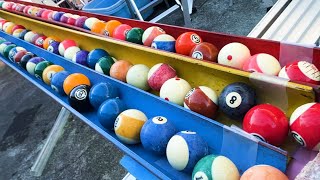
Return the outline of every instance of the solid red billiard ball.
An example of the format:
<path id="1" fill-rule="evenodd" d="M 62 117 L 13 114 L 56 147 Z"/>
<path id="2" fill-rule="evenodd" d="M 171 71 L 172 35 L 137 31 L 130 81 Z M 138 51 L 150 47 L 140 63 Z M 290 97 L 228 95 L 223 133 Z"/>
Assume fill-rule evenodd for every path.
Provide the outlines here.
<path id="1" fill-rule="evenodd" d="M 251 134 L 260 140 L 264 141 L 276 146 L 280 146 L 285 140 L 288 134 L 289 130 L 289 124 L 288 120 L 282 110 L 272 105 L 268 104 L 260 104 L 250 109 L 246 114 L 243 121 L 243 130 Z"/>
<path id="2" fill-rule="evenodd" d="M 218 106 L 218 97 L 216 93 L 211 88 L 204 86 L 201 86 L 191 89 L 185 97 L 184 102 L 184 107 L 200 114 L 210 118 L 214 118 L 215 117 Z"/>
<path id="3" fill-rule="evenodd" d="M 245 62 L 243 66 L 243 70 L 247 71 L 263 73 L 268 75 L 272 75 L 276 76 L 278 75 L 281 68 L 279 61 L 274 57 L 271 55 L 264 53 L 260 53 L 253 56 L 247 61 Z"/>
<path id="4" fill-rule="evenodd" d="M 320 84 L 320 73 L 316 66 L 306 61 L 296 61 L 282 68 L 280 72 L 279 73 L 279 77 L 285 78 L 290 80 L 304 82 L 315 84 Z"/>
<path id="5" fill-rule="evenodd" d="M 316 151 L 320 151 L 320 103 L 308 103 L 297 108 L 292 114 L 290 118 L 290 127 L 292 135 L 298 143 L 299 143 L 303 146 L 311 150 L 312 149 Z"/>
<path id="6" fill-rule="evenodd" d="M 205 60 L 213 62 L 217 62 L 217 58 L 219 51 L 217 48 L 217 47 L 210 43 L 204 42 L 201 43 L 195 46 L 192 50 L 190 54 L 190 56 L 196 59 L 203 60 Z"/>
<path id="7" fill-rule="evenodd" d="M 193 32 L 187 32 L 182 34 L 177 38 L 175 46 L 176 52 L 179 54 L 186 55 L 188 56 L 193 48 L 198 44 L 200 44 L 202 41 L 201 37 L 195 33 Z"/>
<path id="8" fill-rule="evenodd" d="M 129 31 L 133 28 L 132 27 L 126 24 L 122 24 L 117 27 L 115 29 L 113 33 L 113 36 L 112 37 L 117 39 L 124 40 L 126 39 L 126 35 L 128 32 Z"/>

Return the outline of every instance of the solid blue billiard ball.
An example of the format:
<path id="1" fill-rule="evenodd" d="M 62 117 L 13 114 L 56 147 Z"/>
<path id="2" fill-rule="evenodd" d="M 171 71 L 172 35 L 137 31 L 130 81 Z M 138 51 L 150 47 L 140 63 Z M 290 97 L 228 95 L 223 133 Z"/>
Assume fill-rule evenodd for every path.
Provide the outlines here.
<path id="1" fill-rule="evenodd" d="M 54 14 L 53 12 L 52 19 L 56 21 L 60 21 L 60 19 L 64 13 L 65 12 L 55 12 Z"/>
<path id="2" fill-rule="evenodd" d="M 64 80 L 70 75 L 70 73 L 66 71 L 62 71 L 55 73 L 52 78 L 51 81 L 51 88 L 55 91 L 61 95 L 65 95 L 65 93 L 63 87 Z"/>
<path id="3" fill-rule="evenodd" d="M 59 48 L 60 42 L 54 41 L 51 43 L 50 44 L 47 49 L 48 51 L 54 53 L 54 54 L 58 54 L 59 56 Z"/>
<path id="4" fill-rule="evenodd" d="M 169 141 L 166 149 L 166 153 L 167 159 L 170 165 L 175 169 L 179 171 L 183 171 L 188 173 L 192 172 L 193 169 L 196 164 L 202 157 L 206 156 L 209 152 L 209 148 L 207 144 L 196 132 L 188 131 L 181 131 L 172 137 Z"/>
<path id="5" fill-rule="evenodd" d="M 91 51 L 90 52 L 87 57 L 87 64 L 88 64 L 90 68 L 94 69 L 96 64 L 100 58 L 104 57 L 105 56 L 109 56 L 109 53 L 106 51 L 102 49 L 95 49 Z"/>
<path id="6" fill-rule="evenodd" d="M 19 64 L 22 68 L 26 69 L 26 65 L 29 60 L 34 57 L 36 56 L 32 53 L 31 52 L 27 52 L 21 59 L 19 63 Z"/>
<path id="7" fill-rule="evenodd" d="M 87 57 L 89 53 L 88 51 L 82 50 L 80 51 L 79 51 L 73 56 L 72 61 L 79 64 L 86 66 L 88 66 L 87 61 Z"/>
<path id="8" fill-rule="evenodd" d="M 176 134 L 176 129 L 172 123 L 166 118 L 162 116 L 157 116 L 148 120 L 143 126 L 141 130 L 140 135 L 141 142 L 144 148 L 148 150 L 156 153 L 160 155 L 164 155 L 166 152 L 166 148 L 169 141 L 172 136 Z"/>
<path id="9" fill-rule="evenodd" d="M 241 120 L 247 112 L 248 111 L 256 104 L 256 95 L 255 90 L 248 85 L 244 83 L 240 82 L 236 83 L 232 83 L 225 87 L 219 97 L 219 107 L 223 113 L 227 115 L 230 118 L 234 119 Z"/>
<path id="10" fill-rule="evenodd" d="M 113 99 L 109 99 L 102 103 L 98 110 L 98 119 L 102 126 L 106 128 L 107 129 L 111 130 L 114 128 L 114 124 L 116 119 L 119 114 L 125 110 L 126 110 L 126 107 L 122 100 L 121 100 L 118 98 L 111 98 Z"/>
<path id="11" fill-rule="evenodd" d="M 119 97 L 119 93 L 117 88 L 109 83 L 105 82 L 107 83 L 103 83 L 95 84 L 91 89 L 89 95 L 90 102 L 92 106 L 96 109 L 98 109 L 102 103 L 108 99 Z"/>

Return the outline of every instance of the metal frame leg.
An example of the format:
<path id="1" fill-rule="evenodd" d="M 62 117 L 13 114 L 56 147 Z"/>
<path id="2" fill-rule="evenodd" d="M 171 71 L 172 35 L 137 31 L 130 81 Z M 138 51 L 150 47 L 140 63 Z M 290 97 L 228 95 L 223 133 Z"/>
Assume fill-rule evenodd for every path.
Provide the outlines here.
<path id="1" fill-rule="evenodd" d="M 132 6 L 139 20 L 144 21 L 144 20 L 137 6 L 134 1 L 135 0 L 129 0 L 130 5 L 131 3 L 131 8 Z"/>
<path id="2" fill-rule="evenodd" d="M 185 25 L 185 27 L 191 27 L 191 17 L 189 13 L 189 9 L 188 0 L 181 0 L 181 2 L 183 9 L 183 13 Z"/>

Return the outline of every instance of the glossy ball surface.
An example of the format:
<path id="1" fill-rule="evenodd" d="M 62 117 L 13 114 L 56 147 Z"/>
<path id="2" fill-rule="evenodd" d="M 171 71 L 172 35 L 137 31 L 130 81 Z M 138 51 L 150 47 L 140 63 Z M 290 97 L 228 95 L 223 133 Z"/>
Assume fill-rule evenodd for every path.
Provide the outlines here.
<path id="1" fill-rule="evenodd" d="M 132 28 L 131 31 L 130 29 L 126 35 L 126 41 L 131 42 L 137 44 L 142 44 L 140 45 L 144 44 L 142 42 L 142 38 L 144 31 L 140 28 Z"/>
<path id="2" fill-rule="evenodd" d="M 230 43 L 226 45 L 220 50 L 220 51 L 218 55 L 218 63 L 221 64 L 228 66 L 234 67 L 235 68 L 242 69 L 244 64 L 248 61 L 251 56 L 250 51 L 246 46 L 240 43 Z"/>
<path id="3" fill-rule="evenodd" d="M 124 103 L 121 99 L 117 98 L 113 98 L 107 100 L 102 103 L 98 110 L 98 115 L 97 113 L 98 119 L 99 121 L 102 126 L 107 129 L 112 130 L 114 129 L 114 125 L 115 121 L 119 114 L 126 110 L 126 107 Z"/>
<path id="4" fill-rule="evenodd" d="M 127 83 L 136 87 L 143 90 L 147 90 L 150 88 L 148 84 L 148 73 L 150 69 L 145 65 L 141 64 L 139 64 L 132 66 L 128 71 L 126 77 L 126 81 Z"/>
<path id="5" fill-rule="evenodd" d="M 187 93 L 191 90 L 191 86 L 190 85 L 186 80 L 179 78 L 172 78 L 168 80 L 162 85 L 162 86 L 160 90 L 160 97 L 166 100 L 179 105 L 182 106 L 184 102 L 184 99 Z"/>
<path id="6" fill-rule="evenodd" d="M 132 66 L 134 66 L 129 62 L 124 60 L 120 60 L 116 62 L 111 66 L 110 71 L 110 76 L 121 81 L 126 82 L 126 77 L 127 73 Z"/>
<path id="7" fill-rule="evenodd" d="M 288 180 L 288 177 L 283 173 L 279 170 L 271 166 L 267 165 L 256 165 L 246 170 L 242 175 L 240 179 L 241 180 L 280 180 Z"/>
<path id="8" fill-rule="evenodd" d="M 194 47 L 191 51 L 190 56 L 196 59 L 209 61 L 212 62 L 217 62 L 217 59 L 219 51 L 217 48 L 217 47 L 210 43 L 204 42 L 202 42 Z"/>
<path id="9" fill-rule="evenodd" d="M 202 40 L 200 36 L 193 32 L 188 32 L 181 34 L 177 39 L 175 45 L 175 49 L 178 54 L 180 54 L 184 55 L 189 56 L 189 55 L 191 51 L 194 47 L 202 42 Z"/>
<path id="10" fill-rule="evenodd" d="M 49 85 L 51 84 L 51 80 L 53 76 L 57 73 L 61 71 L 64 71 L 64 68 L 62 66 L 56 65 L 50 65 L 52 66 L 47 66 L 49 67 L 45 68 L 42 74 L 42 78 L 45 83 Z"/>
<path id="11" fill-rule="evenodd" d="M 91 89 L 89 95 L 90 102 L 93 107 L 97 109 L 98 109 L 103 102 L 109 99 L 119 97 L 119 93 L 117 88 L 109 83 L 105 82 L 107 83 L 103 83 L 95 84 Z"/>
<path id="12" fill-rule="evenodd" d="M 90 68 L 94 69 L 96 64 L 100 58 L 107 56 L 109 56 L 109 53 L 103 49 L 95 49 L 91 51 L 90 52 L 87 57 L 87 63 Z"/>
<path id="13" fill-rule="evenodd" d="M 56 73 L 55 73 L 52 78 L 51 81 L 51 87 L 53 90 L 61 95 L 66 95 L 64 91 L 63 86 L 65 79 L 71 74 L 67 71 L 61 71 Z"/>
<path id="14" fill-rule="evenodd" d="M 162 63 L 160 63 L 155 65 L 149 70 L 148 75 L 148 84 L 150 87 L 152 89 L 156 91 L 160 91 L 161 88 L 164 83 L 168 80 L 177 76 L 176 72 L 170 65 Z"/>
<path id="15" fill-rule="evenodd" d="M 279 62 L 276 58 L 271 55 L 264 53 L 259 53 L 249 58 L 249 60 L 245 62 L 243 66 L 243 70 L 253 72 L 265 73 L 264 74 L 277 76 L 279 73 L 281 69 L 280 63 Z"/>
<path id="16" fill-rule="evenodd" d="M 144 32 L 142 37 L 142 41 L 145 46 L 151 46 L 152 43 L 154 39 L 158 36 L 162 34 L 165 34 L 165 31 L 161 28 L 159 27 L 154 26 L 147 28 Z"/>
<path id="17" fill-rule="evenodd" d="M 90 86 L 91 85 L 90 81 L 87 76 L 84 75 L 80 73 L 75 73 L 70 75 L 65 79 L 65 80 L 63 84 L 63 88 L 65 93 L 66 93 L 68 96 L 71 91 L 71 90 L 77 86 L 82 85 L 86 85 Z"/>
<path id="18" fill-rule="evenodd" d="M 116 39 L 122 40 L 126 40 L 126 35 L 128 32 L 128 31 L 132 29 L 132 27 L 126 24 L 122 24 L 120 25 L 114 29 L 113 35 L 112 37 Z"/>
<path id="19" fill-rule="evenodd" d="M 68 101 L 71 107 L 72 107 L 76 110 L 80 112 L 90 111 L 91 110 L 91 106 L 89 101 L 89 97 L 88 95 L 90 90 L 90 86 L 86 85 L 80 85 L 75 87 L 74 87 L 70 93 L 70 94 L 68 97 Z"/>

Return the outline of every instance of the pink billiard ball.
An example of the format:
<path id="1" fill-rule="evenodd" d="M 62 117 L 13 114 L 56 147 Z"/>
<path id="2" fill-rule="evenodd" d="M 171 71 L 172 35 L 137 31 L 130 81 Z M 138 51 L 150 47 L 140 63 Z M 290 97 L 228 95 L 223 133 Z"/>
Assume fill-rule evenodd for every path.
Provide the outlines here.
<path id="1" fill-rule="evenodd" d="M 179 78 L 175 77 L 177 78 L 172 78 L 166 81 L 162 86 L 160 90 L 160 97 L 166 100 L 182 106 L 184 104 L 184 100 L 187 93 L 191 90 L 191 86 L 190 85 L 186 80 Z"/>
<path id="2" fill-rule="evenodd" d="M 169 79 L 173 78 L 177 76 L 176 72 L 170 65 L 162 63 L 160 63 L 153 66 L 148 73 L 148 83 L 151 89 L 158 91 L 160 90 L 162 85 Z"/>
<path id="3" fill-rule="evenodd" d="M 50 20 L 49 15 L 50 17 L 50 14 L 54 11 L 50 10 L 44 10 L 41 15 L 41 19 L 42 18 L 46 20 Z M 26 9 L 26 8 L 25 7 L 25 9 Z"/>
<path id="4" fill-rule="evenodd" d="M 279 77 L 285 78 L 293 81 L 297 81 L 310 83 L 315 84 L 320 84 L 320 73 L 316 66 L 308 62 L 304 61 L 297 61 L 295 62 L 290 64 L 282 68 L 280 72 L 279 73 Z"/>
<path id="5" fill-rule="evenodd" d="M 126 35 L 128 32 L 128 31 L 132 29 L 132 27 L 126 24 L 122 24 L 120 25 L 114 29 L 114 31 L 112 37 L 116 39 L 124 40 L 126 39 Z"/>
<path id="6" fill-rule="evenodd" d="M 28 13 L 28 10 L 33 6 L 28 6 L 30 5 L 26 6 L 23 10 L 23 13 L 26 14 Z"/>
<path id="7" fill-rule="evenodd" d="M 282 110 L 272 105 L 268 104 L 261 104 L 256 106 L 255 106 L 248 111 L 245 116 L 243 120 L 243 130 L 251 134 L 260 140 L 267 142 L 273 145 L 278 146 L 282 145 L 286 138 L 288 134 L 289 130 L 289 122 Z"/>
<path id="8" fill-rule="evenodd" d="M 218 107 L 218 97 L 214 90 L 208 87 L 204 86 L 200 86 L 190 90 L 185 97 L 184 102 L 184 107 L 200 114 L 210 118 L 214 118 L 216 114 Z"/>
<path id="9" fill-rule="evenodd" d="M 224 46 L 220 51 L 218 55 L 218 63 L 240 69 L 242 69 L 245 62 L 249 60 L 250 56 L 251 56 L 250 51 L 246 46 L 240 43 L 238 43 L 234 42 L 236 43 L 231 43 Z"/>
<path id="10" fill-rule="evenodd" d="M 65 51 L 70 47 L 77 46 L 76 42 L 73 40 L 65 40 L 61 42 L 59 46 L 59 51 L 60 55 L 64 56 Z"/>
<path id="11" fill-rule="evenodd" d="M 163 34 L 167 33 L 161 28 L 159 27 L 153 26 L 148 28 L 144 31 L 142 39 L 142 41 L 145 46 L 151 46 L 152 43 L 154 39 L 158 36 L 162 34 Z"/>
<path id="12" fill-rule="evenodd" d="M 268 75 L 272 75 L 277 76 L 279 73 L 281 69 L 280 63 L 279 62 L 276 58 L 271 55 L 264 53 L 260 53 L 253 56 L 247 61 L 245 62 L 243 66 L 243 70 L 247 71 L 263 73 Z"/>
<path id="13" fill-rule="evenodd" d="M 296 109 L 292 114 L 290 118 L 290 127 L 292 135 L 295 139 L 300 145 L 305 147 L 308 149 L 318 151 L 320 150 L 320 103 L 309 103 L 301 106 Z"/>

